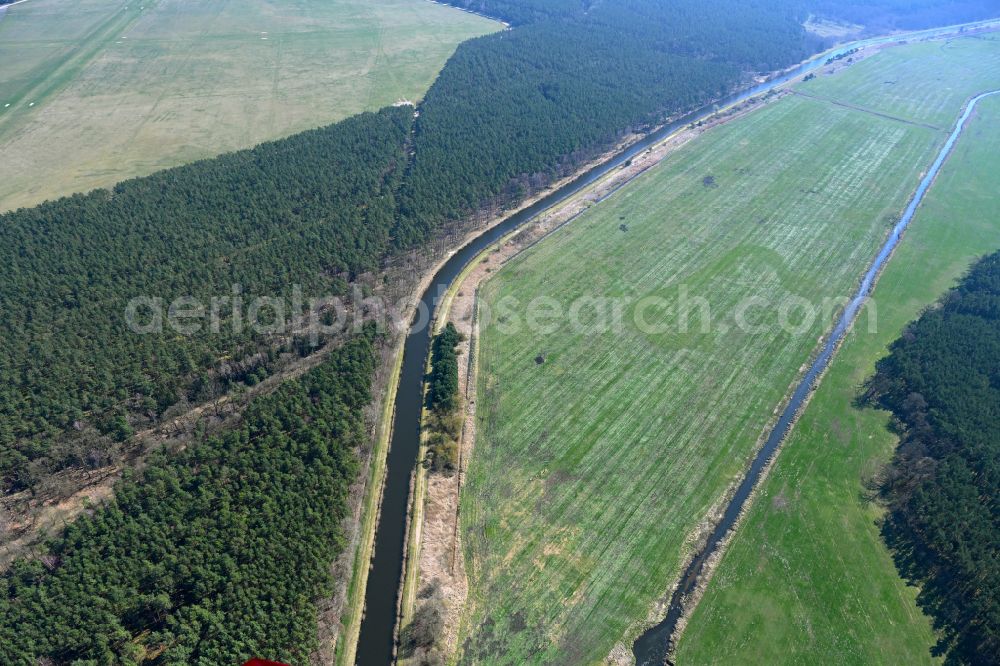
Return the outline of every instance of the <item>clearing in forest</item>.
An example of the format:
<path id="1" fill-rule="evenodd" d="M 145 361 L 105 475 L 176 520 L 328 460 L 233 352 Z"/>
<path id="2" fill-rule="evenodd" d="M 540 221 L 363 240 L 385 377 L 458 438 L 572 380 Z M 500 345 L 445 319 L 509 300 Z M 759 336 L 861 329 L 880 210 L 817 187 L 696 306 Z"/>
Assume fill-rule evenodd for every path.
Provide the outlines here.
<path id="1" fill-rule="evenodd" d="M 45 199 L 110 185 L 120 180 L 278 138 L 407 99 L 420 99 L 459 42 L 501 28 L 499 23 L 423 0 L 214 0 L 205 3 L 180 0 L 79 0 L 31 0 L 8 8 L 0 21 L 0 204 L 0 211 L 35 204 Z"/>
<path id="2" fill-rule="evenodd" d="M 920 113 L 944 107 L 927 101 L 904 108 L 897 101 L 883 108 L 874 93 L 842 102 L 876 107 L 880 115 L 796 94 L 699 137 L 627 187 L 506 265 L 480 292 L 483 309 L 478 396 L 478 434 L 462 497 L 462 523 L 471 591 L 461 632 L 464 662 L 590 664 L 629 646 L 648 621 L 660 619 L 657 609 L 693 548 L 692 535 L 703 529 L 743 470 L 770 420 L 832 320 L 839 300 L 850 294 L 947 135 L 924 125 L 951 126 L 969 92 L 955 92 L 952 117 Z M 812 95 L 835 94 L 823 85 L 878 78 L 870 70 L 896 61 L 901 46 L 802 87 Z M 972 72 L 952 78 L 953 86 L 978 84 Z M 940 42 L 906 48 L 914 55 L 943 46 Z M 604 299 L 600 316 L 597 307 L 580 299 Z M 860 331 L 869 325 L 863 312 Z"/>

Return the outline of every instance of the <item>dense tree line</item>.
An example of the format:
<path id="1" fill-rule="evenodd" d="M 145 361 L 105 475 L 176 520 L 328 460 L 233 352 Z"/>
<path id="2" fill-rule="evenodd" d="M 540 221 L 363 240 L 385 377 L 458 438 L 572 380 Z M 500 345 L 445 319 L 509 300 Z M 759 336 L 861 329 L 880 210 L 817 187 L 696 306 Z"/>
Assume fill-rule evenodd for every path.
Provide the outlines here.
<path id="1" fill-rule="evenodd" d="M 431 345 L 430 371 L 426 379 L 426 393 L 425 404 L 428 414 L 424 424 L 430 456 L 430 463 L 436 471 L 448 471 L 456 469 L 459 443 L 463 422 L 463 416 L 460 411 L 462 401 L 459 392 L 458 359 L 457 345 L 464 339 L 452 322 L 448 322 L 439 334 L 434 336 Z"/>
<path id="2" fill-rule="evenodd" d="M 582 14 L 591 3 L 587 0 L 445 0 L 448 4 L 489 16 L 501 19 L 514 26 L 537 22 L 548 18 L 563 17 L 578 14 Z"/>
<path id="3" fill-rule="evenodd" d="M 891 347 L 891 353 L 878 363 L 867 397 L 892 412 L 902 439 L 882 486 L 891 512 L 883 530 L 904 575 L 922 586 L 918 601 L 932 617 L 941 636 L 937 648 L 954 664 L 1000 664 L 1000 428 L 1000 252 L 980 261 L 939 306 L 924 313 Z"/>
<path id="4" fill-rule="evenodd" d="M 117 485 L 115 502 L 69 527 L 43 558 L 18 562 L 0 578 L 0 663 L 12 665 L 45 663 L 132 664 L 238 664 L 255 655 L 302 664 L 316 645 L 316 599 L 332 593 L 330 567 L 344 546 L 342 527 L 348 489 L 358 471 L 355 450 L 366 441 L 361 409 L 370 401 L 369 386 L 375 368 L 374 333 L 370 327 L 304 376 L 251 403 L 240 426 L 224 434 L 207 438 L 174 455 L 158 455 L 142 473 Z"/>
<path id="5" fill-rule="evenodd" d="M 448 322 L 442 330 L 433 339 L 431 347 L 431 369 L 427 378 L 426 404 L 429 410 L 441 412 L 448 412 L 454 410 L 457 405 L 459 388 L 457 345 L 462 341 L 462 337 L 452 322 Z"/>
<path id="6" fill-rule="evenodd" d="M 397 108 L 357 116 L 333 126 L 119 184 L 111 191 L 99 190 L 0 215 L 0 264 L 5 268 L 0 287 L 0 451 L 0 479 L 5 490 L 28 487 L 47 472 L 72 465 L 104 464 L 108 438 L 127 439 L 135 425 L 154 419 L 180 400 L 202 401 L 212 396 L 210 371 L 226 365 L 238 368 L 244 359 L 266 360 L 270 351 L 247 323 L 238 332 L 227 321 L 217 333 L 182 336 L 165 324 L 163 333 L 134 334 L 124 320 L 129 299 L 139 296 L 162 298 L 164 312 L 175 297 L 194 296 L 208 309 L 211 297 L 232 297 L 232 285 L 241 285 L 245 309 L 255 295 L 288 297 L 297 283 L 309 297 L 341 293 L 354 273 L 378 268 L 389 247 L 395 207 L 393 194 L 401 174 L 413 110 Z M 242 367 L 240 379 L 262 370 Z M 233 312 L 230 304 L 219 309 L 224 318 Z M 142 309 L 143 324 L 153 316 Z"/>

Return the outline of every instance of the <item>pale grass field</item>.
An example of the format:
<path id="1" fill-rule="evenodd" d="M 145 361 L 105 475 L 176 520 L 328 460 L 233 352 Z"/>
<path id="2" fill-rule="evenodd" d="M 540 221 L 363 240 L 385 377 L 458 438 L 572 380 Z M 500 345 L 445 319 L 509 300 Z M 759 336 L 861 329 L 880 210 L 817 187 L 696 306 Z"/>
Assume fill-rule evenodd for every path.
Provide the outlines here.
<path id="1" fill-rule="evenodd" d="M 460 41 L 500 29 L 500 24 L 422 0 L 28 0 L 0 16 L 0 211 L 37 203 L 45 199 L 114 184 L 123 179 L 284 136 L 406 99 L 419 100 Z"/>
<path id="2" fill-rule="evenodd" d="M 981 36 L 948 40 L 936 40 L 886 49 L 852 67 L 850 76 L 822 76 L 800 85 L 802 91 L 907 119 L 950 129 L 960 114 L 965 102 L 976 93 L 983 92 L 995 86 L 1000 70 L 1000 34 L 991 33 Z"/>
<path id="3" fill-rule="evenodd" d="M 863 383 L 874 372 L 874 365 L 909 322 L 950 288 L 975 259 L 1000 248 L 1000 217 L 996 214 L 1000 181 L 1000 100 L 991 97 L 981 102 L 879 282 L 873 297 L 878 306 L 878 335 L 851 335 L 786 445 L 774 469 L 720 565 L 679 646 L 677 664 L 911 664 L 936 662 L 930 651 L 935 639 L 929 621 L 914 604 L 916 590 L 903 584 L 879 534 L 880 507 L 867 499 L 864 487 L 889 459 L 898 440 L 888 429 L 888 414 L 852 405 Z M 994 41 L 991 53 L 978 44 L 952 44 L 956 71 L 970 71 L 977 62 L 983 76 L 968 89 L 1000 88 L 1000 75 L 994 66 L 991 82 L 985 65 L 1000 59 L 1000 43 Z M 948 75 L 952 63 L 934 59 L 925 70 L 916 59 L 905 77 L 909 90 L 925 89 L 925 81 Z M 930 107 L 938 106 L 937 99 L 924 102 Z"/>
<path id="4" fill-rule="evenodd" d="M 816 321 L 798 336 L 774 327 L 774 306 L 796 296 L 815 302 L 849 294 L 947 134 L 820 101 L 792 96 L 699 138 L 654 170 L 505 267 L 483 289 L 482 300 L 493 305 L 512 295 L 521 302 L 484 327 L 480 348 L 479 433 L 461 502 L 471 590 L 463 631 L 463 663 L 595 663 L 630 644 L 674 580 L 691 547 L 687 541 L 742 472 L 755 444 L 830 321 Z M 892 450 L 881 416 L 818 419 L 803 444 L 812 406 L 788 448 L 799 452 L 794 469 L 769 485 L 721 570 L 680 649 L 682 663 L 915 663 L 928 660 L 932 631 L 877 537 L 877 508 L 862 502 L 862 484 Z M 892 48 L 830 78 L 822 77 L 804 87 L 810 93 L 918 122 L 950 127 L 971 95 L 1000 84 L 996 41 L 978 39 Z M 880 349 L 921 306 L 927 304 L 961 271 L 978 245 L 985 253 L 997 244 L 987 167 L 976 180 L 943 175 L 974 219 L 963 236 L 964 212 L 935 209 L 941 233 L 924 239 L 919 253 L 907 255 L 913 231 L 888 269 L 906 305 L 882 316 L 872 336 L 865 317 L 856 329 L 868 351 Z M 649 335 L 628 324 L 620 334 L 568 329 L 504 334 L 503 327 L 526 318 L 526 304 L 533 296 L 548 295 L 565 306 L 581 296 L 666 297 L 675 307 L 680 286 L 709 300 L 714 318 L 710 334 L 676 332 L 677 312 L 659 314 L 675 330 Z M 732 312 L 741 299 L 755 296 L 773 305 L 762 311 L 768 333 L 742 334 L 733 325 Z M 859 368 L 835 366 L 830 375 L 839 403 L 816 399 L 830 410 L 847 409 L 871 356 Z M 977 168 L 996 145 L 980 121 L 977 134 L 958 146 L 957 159 L 974 147 Z"/>

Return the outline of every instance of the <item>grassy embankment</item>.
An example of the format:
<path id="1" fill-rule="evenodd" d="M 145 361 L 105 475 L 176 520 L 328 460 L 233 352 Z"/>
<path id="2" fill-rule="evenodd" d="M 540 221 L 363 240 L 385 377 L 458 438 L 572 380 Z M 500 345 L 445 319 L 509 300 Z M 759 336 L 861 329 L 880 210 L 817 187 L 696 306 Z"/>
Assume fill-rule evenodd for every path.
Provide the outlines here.
<path id="1" fill-rule="evenodd" d="M 854 333 L 843 347 L 797 427 L 725 557 L 679 644 L 678 664 L 737 663 L 928 663 L 934 638 L 928 621 L 914 605 L 915 589 L 904 586 L 879 535 L 880 508 L 868 499 L 866 487 L 892 454 L 897 438 L 887 430 L 888 414 L 852 406 L 861 384 L 872 374 L 875 363 L 910 321 L 948 289 L 975 258 L 1000 247 L 1000 222 L 995 211 L 1000 169 L 1000 99 L 982 101 L 873 293 L 878 309 L 878 334 Z M 935 54 L 929 44 L 890 54 L 853 88 L 841 81 L 817 82 L 818 93 L 949 125 L 970 92 L 1000 87 L 1000 41 L 951 43 L 946 54 Z M 892 81 L 891 93 L 879 98 L 877 90 Z M 940 99 L 948 92 L 951 111 Z"/>
<path id="2" fill-rule="evenodd" d="M 484 327 L 480 349 L 479 436 L 463 494 L 463 521 L 471 588 L 464 628 L 466 660 L 578 662 L 599 659 L 638 631 L 656 600 L 663 595 L 692 545 L 687 540 L 741 472 L 762 431 L 831 319 L 818 319 L 797 334 L 774 330 L 778 307 L 798 295 L 820 306 L 824 298 L 846 296 L 913 189 L 945 133 L 805 98 L 790 98 L 699 138 L 618 194 L 512 262 L 483 288 L 482 300 L 494 306 L 507 295 L 520 301 Z M 566 306 L 583 296 L 618 297 L 628 301 L 623 330 L 575 330 L 559 319 L 549 331 L 523 329 L 529 300 L 543 294 Z M 713 314 L 709 333 L 701 334 L 697 307 L 684 334 L 676 310 L 682 285 L 691 299 L 706 298 Z M 667 332 L 644 333 L 633 323 L 634 305 L 647 295 L 665 298 L 675 311 L 646 311 L 646 320 L 667 325 Z M 741 332 L 732 319 L 738 303 L 755 296 L 770 304 L 749 316 L 770 326 L 766 335 Z M 517 319 L 523 324 L 519 335 L 500 331 Z"/>
<path id="3" fill-rule="evenodd" d="M 359 538 L 352 561 L 351 577 L 346 592 L 346 601 L 339 621 L 344 630 L 338 637 L 335 656 L 336 666 L 350 666 L 355 663 L 361 623 L 364 613 L 365 593 L 375 541 L 378 513 L 386 470 L 387 456 L 391 439 L 395 400 L 403 358 L 404 336 L 398 336 L 393 353 L 393 365 L 388 375 L 388 380 L 382 399 L 382 410 L 372 451 L 361 509 L 358 532 Z"/>
<path id="4" fill-rule="evenodd" d="M 9 8 L 0 22 L 0 175 L 0 210 L 35 204 L 44 199 L 111 185 L 120 180 L 284 136 L 396 102 L 399 98 L 420 99 L 456 46 L 466 39 L 500 29 L 500 24 L 457 10 L 419 0 L 321 2 L 317 0 L 223 0 L 207 3 L 160 0 L 126 3 L 115 0 L 84 0 L 69 5 L 59 0 L 35 0 Z"/>

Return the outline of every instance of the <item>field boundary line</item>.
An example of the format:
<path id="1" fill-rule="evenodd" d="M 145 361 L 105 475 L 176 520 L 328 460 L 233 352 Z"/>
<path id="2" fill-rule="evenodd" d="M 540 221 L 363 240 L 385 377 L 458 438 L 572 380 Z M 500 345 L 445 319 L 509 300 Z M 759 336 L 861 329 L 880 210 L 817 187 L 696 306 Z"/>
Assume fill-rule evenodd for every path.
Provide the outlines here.
<path id="1" fill-rule="evenodd" d="M 875 116 L 884 119 L 895 121 L 909 125 L 928 129 L 939 132 L 947 132 L 945 128 L 931 124 L 908 119 L 881 112 L 861 106 L 793 89 L 789 89 L 791 93 L 801 97 L 820 102 L 824 102 L 839 107 L 857 111 Z"/>

